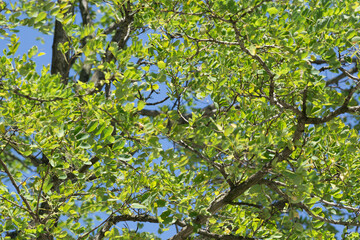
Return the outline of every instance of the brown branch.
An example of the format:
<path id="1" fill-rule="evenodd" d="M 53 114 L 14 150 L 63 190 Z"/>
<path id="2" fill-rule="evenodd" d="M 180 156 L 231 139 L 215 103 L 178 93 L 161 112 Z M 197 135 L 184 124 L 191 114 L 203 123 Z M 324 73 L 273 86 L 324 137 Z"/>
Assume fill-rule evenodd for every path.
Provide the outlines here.
<path id="1" fill-rule="evenodd" d="M 126 45 L 127 40 L 129 39 L 131 30 L 131 26 L 134 20 L 134 14 L 137 12 L 131 12 L 131 6 L 129 1 L 125 1 L 127 2 L 123 4 L 123 17 L 120 22 L 116 24 L 115 32 L 109 44 L 103 57 L 102 62 L 110 62 L 116 59 L 110 50 L 111 43 L 117 43 L 119 49 L 124 49 Z M 100 91 L 104 85 L 103 80 L 105 80 L 105 74 L 100 70 L 96 70 L 92 77 L 90 81 L 94 83 L 95 89 L 90 89 L 87 93 L 91 94 L 96 93 Z"/>
<path id="2" fill-rule="evenodd" d="M 348 107 L 348 105 L 352 97 L 356 91 L 360 89 L 360 80 L 356 85 L 356 86 L 351 88 L 342 105 L 342 106 L 337 109 L 326 116 L 325 116 L 321 118 L 306 118 L 306 124 L 319 124 L 327 122 L 340 115 L 344 113 L 351 112 L 357 112 L 359 108 L 359 106 L 352 107 Z"/>
<path id="3" fill-rule="evenodd" d="M 202 229 L 201 229 L 197 231 L 199 234 L 204 236 L 207 237 L 218 240 L 223 240 L 221 239 L 228 240 L 254 240 L 259 238 L 252 238 L 239 236 L 233 235 L 228 235 L 218 234 L 212 233 L 206 230 Z"/>
<path id="4" fill-rule="evenodd" d="M 60 44 L 64 45 L 65 43 L 69 43 L 69 39 L 65 31 L 61 22 L 57 20 L 55 20 L 54 39 L 53 37 L 52 53 L 51 74 L 60 74 L 63 84 L 67 85 L 68 81 L 69 67 L 70 54 L 70 50 L 64 53 L 62 53 L 59 49 Z M 73 7 L 71 7 L 67 13 L 64 14 L 66 15 L 72 13 L 73 9 Z"/>
<path id="5" fill-rule="evenodd" d="M 305 204 L 301 203 L 297 203 L 296 206 L 300 207 L 302 209 L 309 214 L 309 215 L 318 220 L 332 224 L 346 226 L 356 226 L 360 227 L 360 222 L 355 221 L 349 222 L 348 221 L 336 220 L 330 219 L 317 215 L 310 210 Z"/>
<path id="6" fill-rule="evenodd" d="M 360 82 L 360 78 L 353 76 L 350 72 L 351 68 L 350 70 L 347 70 L 342 67 L 339 68 L 343 74 L 349 78 L 358 82 L 359 80 Z M 357 71 L 357 67 L 355 65 L 355 67 Z"/>
<path id="7" fill-rule="evenodd" d="M 100 160 L 99 157 L 95 156 L 94 156 L 90 159 L 91 165 L 84 165 L 79 169 L 79 173 L 84 173 L 93 165 Z"/>
<path id="8" fill-rule="evenodd" d="M 10 200 L 6 198 L 1 195 L 0 194 L 0 198 L 1 198 L 6 201 L 10 203 L 11 204 L 12 204 L 17 207 L 29 213 L 30 214 L 32 213 L 26 208 L 25 208 L 17 203 Z"/>
<path id="9" fill-rule="evenodd" d="M 176 141 L 172 140 L 176 143 L 177 143 L 182 146 L 194 153 L 199 157 L 204 160 L 220 172 L 224 179 L 229 185 L 231 188 L 235 187 L 235 185 L 231 180 L 229 177 L 229 174 L 226 173 L 224 165 L 216 163 L 203 154 L 197 150 L 193 148 L 193 147 L 183 141 L 184 140 Z"/>
<path id="10" fill-rule="evenodd" d="M 240 17 L 241 18 L 248 14 L 252 13 L 254 11 L 264 3 L 266 2 L 270 2 L 273 0 L 264 0 L 262 1 L 249 9 L 244 12 Z"/>
<path id="11" fill-rule="evenodd" d="M 227 45 L 231 46 L 236 45 L 241 45 L 237 42 L 232 42 L 219 40 L 213 39 L 201 39 L 193 37 L 190 36 L 185 33 L 186 37 L 197 42 L 206 42 L 215 43 L 223 45 Z"/>
<path id="12" fill-rule="evenodd" d="M 102 239 L 105 235 L 106 232 L 110 230 L 110 228 L 120 222 L 125 221 L 144 222 L 155 223 L 159 223 L 159 221 L 156 217 L 144 214 L 145 215 L 118 215 L 116 216 L 110 215 L 110 217 L 105 220 L 101 225 L 104 225 L 99 231 L 94 238 L 94 240 L 98 240 Z M 183 227 L 183 226 L 187 225 L 184 222 L 180 221 L 176 221 L 175 224 Z"/>
<path id="13" fill-rule="evenodd" d="M 341 106 L 341 107 L 332 112 L 326 116 L 321 118 L 311 118 L 311 117 L 306 119 L 306 124 L 319 124 L 327 122 L 340 115 L 349 111 L 349 108 L 346 106 Z"/>
<path id="14" fill-rule="evenodd" d="M 79 6 L 82 19 L 83 23 L 83 27 L 84 25 L 85 27 L 92 24 L 91 17 L 89 10 L 88 1 L 86 0 L 79 0 Z M 92 65 L 93 64 L 87 63 L 88 59 L 85 55 L 85 57 L 84 64 L 80 72 L 79 81 L 84 82 L 88 82 L 90 76 Z M 84 48 L 89 38 L 93 38 L 95 36 L 85 36 L 82 40 L 81 38 L 81 44 Z"/>
<path id="15" fill-rule="evenodd" d="M 146 103 L 147 106 L 151 106 L 160 104 L 164 102 L 170 98 L 171 97 L 167 97 L 162 100 L 157 102 L 151 103 Z"/>
<path id="16" fill-rule="evenodd" d="M 320 216 L 312 212 L 310 208 L 303 203 L 291 203 L 291 200 L 289 196 L 277 187 L 277 184 L 276 184 L 271 181 L 265 181 L 267 180 L 261 182 L 265 184 L 268 186 L 268 187 L 276 192 L 282 197 L 289 202 L 290 202 L 291 206 L 299 207 L 300 208 L 305 211 L 308 215 L 315 219 L 332 224 L 346 226 L 360 226 L 360 222 L 351 221 L 353 222 L 347 221 L 329 219 L 325 217 Z"/>
<path id="17" fill-rule="evenodd" d="M 279 162 L 286 160 L 292 153 L 296 149 L 291 149 L 286 147 L 278 154 L 260 170 L 254 174 L 249 177 L 238 185 L 232 188 L 227 192 L 220 195 L 215 199 L 211 202 L 207 210 L 210 214 L 214 214 L 220 209 L 228 204 L 233 202 L 236 198 L 242 195 L 242 194 L 253 186 L 264 181 L 264 178 L 271 169 L 272 164 L 275 159 Z M 205 223 L 209 217 L 209 216 L 200 215 L 194 220 L 192 225 L 189 224 L 169 240 L 180 240 L 185 239 L 191 235 L 194 231 L 193 225 L 201 225 Z M 293 137 L 293 143 L 300 139 L 304 131 L 305 125 L 305 117 L 301 116 L 303 117 L 298 117 L 298 121 Z"/>
<path id="18" fill-rule="evenodd" d="M 110 220 L 112 216 L 112 213 L 110 216 L 97 226 L 86 233 L 81 235 L 82 236 L 79 236 L 78 240 L 84 239 L 86 237 L 100 227 Z M 99 239 L 101 239 L 100 237 Z"/>
<path id="19" fill-rule="evenodd" d="M 324 200 L 325 199 L 321 199 L 318 201 L 326 205 L 338 208 L 347 210 L 351 211 L 358 212 L 360 211 L 360 208 L 358 207 L 353 207 L 340 204 Z M 314 196 L 312 197 L 316 197 L 318 196 Z"/>
<path id="20" fill-rule="evenodd" d="M 79 0 L 79 6 L 82 19 L 83 23 L 84 27 L 85 26 L 89 24 L 91 24 L 91 16 L 89 11 L 88 2 L 87 0 Z"/>
<path id="21" fill-rule="evenodd" d="M 149 117 L 155 117 L 161 114 L 163 114 L 163 112 L 157 110 L 153 110 L 143 109 L 138 112 L 141 115 Z"/>
<path id="22" fill-rule="evenodd" d="M 235 32 L 235 37 L 242 51 L 244 52 L 253 59 L 260 64 L 265 71 L 269 77 L 270 84 L 269 93 L 269 99 L 270 103 L 279 107 L 282 109 L 288 109 L 294 112 L 298 115 L 300 116 L 301 112 L 295 107 L 282 101 L 278 99 L 277 98 L 275 92 L 275 84 L 274 79 L 275 75 L 271 70 L 270 68 L 261 57 L 257 54 L 253 54 L 246 48 L 240 32 L 237 26 L 237 22 L 235 21 L 231 21 L 231 23 Z"/>
<path id="23" fill-rule="evenodd" d="M 344 79 L 346 77 L 353 79 L 351 74 L 358 72 L 357 63 L 358 59 L 357 57 L 353 57 L 351 60 L 352 63 L 355 63 L 355 66 L 346 71 L 343 67 L 339 68 L 342 72 L 342 73 L 337 76 L 327 80 L 326 82 L 326 86 L 328 86 L 332 84 L 338 84 L 340 80 Z M 321 59 L 317 59 L 312 61 L 310 59 L 309 63 L 311 64 L 315 64 L 318 65 L 323 64 L 327 64 L 329 63 L 325 60 Z M 340 62 L 343 64 L 348 63 L 345 59 L 340 59 Z M 328 67 L 323 67 L 323 68 L 319 70 L 326 70 L 330 68 Z"/>
<path id="24" fill-rule="evenodd" d="M 268 172 L 271 168 L 270 165 L 266 165 L 263 169 L 250 176 L 250 177 L 235 187 L 231 189 L 227 192 L 220 195 L 210 203 L 210 205 L 207 210 L 211 214 L 215 213 L 230 202 L 233 202 L 237 197 L 241 195 L 250 188 L 255 185 L 259 183 Z M 172 240 L 180 240 L 185 239 L 191 235 L 194 231 L 194 225 L 200 225 L 205 223 L 209 217 L 209 216 L 200 215 L 194 220 L 192 225 L 189 224 L 182 228 L 182 230 L 169 239 Z"/>
<path id="25" fill-rule="evenodd" d="M 43 190 L 43 186 L 47 176 L 48 176 L 49 172 L 49 165 L 47 165 L 46 172 L 44 178 L 42 180 L 38 195 L 37 200 L 36 207 L 36 211 L 35 209 L 36 214 L 39 214 L 39 210 L 40 202 L 41 194 Z"/>
<path id="26" fill-rule="evenodd" d="M 231 21 L 232 25 L 235 32 L 235 37 L 237 42 L 238 42 L 241 49 L 244 52 L 259 63 L 266 72 L 270 78 L 270 80 L 274 78 L 275 76 L 275 75 L 266 64 L 264 60 L 258 55 L 257 54 L 253 54 L 246 48 L 241 36 L 240 32 L 237 26 L 237 22 L 235 21 Z"/>
<path id="27" fill-rule="evenodd" d="M 346 74 L 345 73 L 341 73 L 341 74 L 337 76 L 326 81 L 326 86 L 328 86 L 332 84 L 338 84 L 338 82 L 346 77 Z M 357 66 L 354 66 L 354 67 L 346 71 L 350 74 L 352 74 L 358 71 Z"/>
<path id="28" fill-rule="evenodd" d="M 313 60 L 309 60 L 309 63 L 312 64 L 318 64 L 316 65 L 324 64 L 328 64 L 328 61 L 321 59 L 317 59 Z M 353 57 L 351 60 L 352 63 L 356 63 L 358 59 L 357 57 Z M 344 63 L 349 63 L 343 58 L 339 60 L 341 61 L 339 62 Z"/>
<path id="29" fill-rule="evenodd" d="M 230 204 L 228 205 L 241 206 L 247 206 L 254 207 L 260 209 L 264 208 L 263 207 L 263 206 L 256 204 L 249 203 L 243 202 L 231 202 L 227 204 Z"/>
<path id="30" fill-rule="evenodd" d="M 0 158 L 0 164 L 9 178 L 13 186 L 16 190 L 19 196 L 20 196 L 24 203 L 29 213 L 36 222 L 39 222 L 39 218 L 37 216 L 33 211 L 28 201 L 23 195 L 19 187 L 16 183 L 14 178 L 12 174 L 11 174 L 4 161 Z"/>
<path id="31" fill-rule="evenodd" d="M 35 213 L 33 212 L 31 207 L 29 203 L 26 198 L 22 195 L 20 189 L 16 183 L 14 178 L 7 167 L 4 161 L 0 158 L 0 164 L 3 168 L 5 172 L 9 178 L 12 184 L 23 201 L 25 203 L 27 210 L 29 213 L 33 218 L 36 222 L 39 222 L 39 219 Z M 9 140 L 6 144 L 6 146 L 1 150 L 1 154 L 2 153 L 9 143 L 10 139 Z M 23 207 L 22 209 L 24 209 Z"/>
<path id="32" fill-rule="evenodd" d="M 28 170 L 32 171 L 32 170 L 29 166 L 28 164 L 24 163 L 24 161 L 19 158 L 11 153 L 11 152 L 6 151 L 6 153 L 4 150 L 4 154 L 9 157 L 18 162 L 25 168 Z M 19 155 L 19 153 L 15 148 L 14 151 L 16 151 Z M 11 146 L 10 143 L 9 146 Z M 20 155 L 22 156 L 21 153 Z"/>
<path id="33" fill-rule="evenodd" d="M 48 102 L 52 102 L 65 100 L 65 98 L 57 97 L 56 97 L 49 99 L 44 99 L 33 97 L 29 96 L 31 95 L 26 95 L 20 92 L 18 88 L 16 86 L 12 91 L 17 95 L 21 97 L 23 97 L 27 99 L 32 101 L 36 101 L 40 103 Z"/>
<path id="34" fill-rule="evenodd" d="M 154 117 L 155 117 L 161 114 L 165 114 L 167 113 L 163 112 L 157 110 L 153 110 L 143 109 L 139 111 L 138 110 L 138 114 L 143 116 Z M 210 104 L 200 110 L 204 112 L 203 113 L 202 117 L 212 117 L 216 113 L 216 109 L 214 104 Z M 183 117 L 188 121 L 191 117 L 192 119 L 192 113 L 185 113 L 187 114 L 183 114 Z M 178 119 L 178 124 L 184 124 L 187 122 L 182 119 Z"/>
<path id="35" fill-rule="evenodd" d="M 360 106 L 355 106 L 351 107 L 348 107 L 348 111 L 346 112 L 351 113 L 358 113 L 360 110 Z"/>
<path id="36" fill-rule="evenodd" d="M 273 116 L 268 118 L 269 119 L 266 119 L 260 122 L 256 122 L 253 124 L 251 125 L 256 126 L 260 126 L 266 123 L 270 122 L 275 119 L 279 118 L 283 113 L 283 111 L 280 111 L 280 112 Z"/>

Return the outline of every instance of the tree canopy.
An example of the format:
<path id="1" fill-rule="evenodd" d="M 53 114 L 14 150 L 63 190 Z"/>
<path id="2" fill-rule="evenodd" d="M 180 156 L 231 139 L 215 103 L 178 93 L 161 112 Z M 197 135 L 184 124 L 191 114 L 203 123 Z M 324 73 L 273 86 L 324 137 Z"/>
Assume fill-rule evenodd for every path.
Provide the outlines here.
<path id="1" fill-rule="evenodd" d="M 160 239 L 156 232 L 173 231 L 171 240 L 191 239 L 359 239 L 360 209 L 359 88 L 360 3 L 355 0 L 299 0 L 287 1 L 253 0 L 142 0 L 138 1 L 102 0 L 9 0 L 0 2 L 0 33 L 2 47 L 0 73 L 0 235 L 16 239 Z M 51 51 L 40 52 L 35 44 L 23 54 L 18 52 L 22 30 L 31 28 L 53 37 Z M 44 54 L 51 55 L 51 62 L 40 65 L 37 60 Z M 156 224 L 155 233 L 141 227 L 149 223 Z M 137 222 L 137 229 L 124 227 L 124 222 Z"/>

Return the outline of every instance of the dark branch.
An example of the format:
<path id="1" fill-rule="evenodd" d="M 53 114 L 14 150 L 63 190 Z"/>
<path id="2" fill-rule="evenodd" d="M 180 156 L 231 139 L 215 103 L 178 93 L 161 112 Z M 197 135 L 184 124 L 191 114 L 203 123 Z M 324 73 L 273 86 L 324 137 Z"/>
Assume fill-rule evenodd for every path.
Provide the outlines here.
<path id="1" fill-rule="evenodd" d="M 263 207 L 263 206 L 255 204 L 242 202 L 231 202 L 227 204 L 231 205 L 238 206 L 247 206 L 254 207 L 260 209 L 264 208 Z"/>
<path id="2" fill-rule="evenodd" d="M 200 235 L 214 239 L 219 240 L 223 240 L 221 239 L 228 240 L 255 240 L 259 238 L 251 238 L 239 236 L 233 235 L 223 235 L 212 233 L 206 230 L 202 229 L 201 228 L 198 232 Z"/>
<path id="3" fill-rule="evenodd" d="M 319 124 L 327 122 L 340 115 L 344 113 L 351 112 L 357 112 L 358 110 L 358 106 L 354 107 L 348 107 L 348 105 L 352 97 L 357 90 L 359 90 L 360 86 L 360 80 L 356 85 L 356 86 L 351 88 L 343 102 L 342 106 L 337 109 L 326 116 L 325 116 L 321 118 L 306 118 L 305 122 L 307 123 L 305 124 Z"/>
<path id="4" fill-rule="evenodd" d="M 111 216 L 105 221 L 103 226 L 98 232 L 94 238 L 94 240 L 100 240 L 104 238 L 106 232 L 110 230 L 110 228 L 120 222 L 125 221 L 144 222 L 155 223 L 159 223 L 159 221 L 156 217 L 147 215 L 119 215 L 115 216 Z M 185 223 L 180 221 L 176 221 L 175 224 L 181 226 L 181 227 L 185 226 Z"/>
<path id="5" fill-rule="evenodd" d="M 278 188 L 277 184 L 271 181 L 266 180 L 261 182 L 267 185 L 266 186 L 273 190 L 277 193 L 287 201 L 290 202 L 291 206 L 300 208 L 306 212 L 310 216 L 315 219 L 332 224 L 346 226 L 360 226 L 360 222 L 354 220 L 352 221 L 335 220 L 331 219 L 318 215 L 312 212 L 310 208 L 303 203 L 291 203 L 291 198 L 284 192 L 280 189 Z"/>
<path id="6" fill-rule="evenodd" d="M 86 26 L 92 24 L 91 17 L 89 10 L 88 1 L 86 0 L 79 0 L 80 10 L 83 22 L 83 26 Z M 88 82 L 90 77 L 91 72 L 92 64 L 86 62 L 88 61 L 87 57 L 85 57 L 84 64 L 80 72 L 80 75 L 79 80 L 82 82 Z M 85 36 L 81 41 L 81 43 L 83 48 L 86 44 L 89 38 L 93 37 L 91 36 Z"/>
<path id="7" fill-rule="evenodd" d="M 128 1 L 127 2 L 123 4 L 123 17 L 120 22 L 116 25 L 115 32 L 106 50 L 105 55 L 102 60 L 104 62 L 110 62 L 116 60 L 114 56 L 110 50 L 111 43 L 117 43 L 118 49 L 124 49 L 126 45 L 127 40 L 129 39 L 131 30 L 131 26 L 134 20 L 134 16 L 135 12 L 131 13 L 130 5 Z M 87 92 L 91 94 L 101 91 L 104 85 L 105 75 L 102 70 L 96 70 L 92 77 L 90 81 L 94 82 L 95 88 Z"/>
<path id="8" fill-rule="evenodd" d="M 68 80 L 69 68 L 69 64 L 70 52 L 68 51 L 64 53 L 61 52 L 59 48 L 60 44 L 70 43 L 69 42 L 69 41 L 66 33 L 61 22 L 57 20 L 55 20 L 54 38 L 53 40 L 52 51 L 52 55 L 51 74 L 60 74 L 63 84 L 67 84 Z"/>
<path id="9" fill-rule="evenodd" d="M 220 195 L 211 203 L 207 210 L 211 214 L 215 213 L 225 206 L 230 202 L 232 202 L 239 196 L 256 184 L 261 181 L 268 172 L 271 167 L 266 165 L 263 169 L 254 174 L 244 181 L 237 186 L 231 189 L 227 192 Z M 209 217 L 209 216 L 200 215 L 192 222 L 195 223 L 191 225 L 189 224 L 185 227 L 179 232 L 169 240 L 180 240 L 185 239 L 191 235 L 194 231 L 194 225 L 200 225 L 205 223 Z"/>

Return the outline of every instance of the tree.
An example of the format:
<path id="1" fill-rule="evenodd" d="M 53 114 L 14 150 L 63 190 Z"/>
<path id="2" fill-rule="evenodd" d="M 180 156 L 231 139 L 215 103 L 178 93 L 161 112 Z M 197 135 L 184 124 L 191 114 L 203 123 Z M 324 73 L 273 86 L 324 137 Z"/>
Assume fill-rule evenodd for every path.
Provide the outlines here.
<path id="1" fill-rule="evenodd" d="M 3 50 L 0 67 L 0 179 L 0 233 L 9 237 L 23 239 L 156 239 L 152 233 L 131 231 L 120 226 L 123 221 L 137 222 L 139 230 L 143 224 L 156 223 L 160 232 L 167 231 L 170 226 L 177 226 L 172 239 L 331 239 L 341 235 L 343 239 L 358 239 L 360 199 L 359 130 L 358 122 L 360 81 L 358 73 L 360 31 L 360 4 L 356 0 L 336 1 L 202 0 L 143 0 L 139 1 L 99 0 L 21 0 L 0 2 L 0 35 L 10 43 Z M 37 66 L 38 49 L 35 45 L 24 55 L 18 55 L 19 37 L 25 26 L 53 36 L 51 65 Z"/>

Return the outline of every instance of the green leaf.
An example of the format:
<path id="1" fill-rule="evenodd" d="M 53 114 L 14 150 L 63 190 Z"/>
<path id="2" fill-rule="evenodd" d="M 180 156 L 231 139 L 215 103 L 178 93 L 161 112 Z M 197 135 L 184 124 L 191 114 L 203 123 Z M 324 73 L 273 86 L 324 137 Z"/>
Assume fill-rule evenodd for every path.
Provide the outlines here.
<path id="1" fill-rule="evenodd" d="M 101 124 L 99 124 L 96 129 L 98 130 L 93 134 L 97 135 L 101 134 L 106 127 L 107 126 L 103 123 Z"/>
<path id="2" fill-rule="evenodd" d="M 354 43 L 356 43 L 360 42 L 360 36 L 355 36 L 357 37 L 354 37 L 350 40 Z"/>
<path id="3" fill-rule="evenodd" d="M 86 133 L 81 133 L 77 134 L 75 138 L 76 138 L 77 141 L 82 141 L 88 138 L 89 138 L 90 135 Z"/>
<path id="4" fill-rule="evenodd" d="M 39 22 L 45 19 L 47 15 L 47 13 L 45 12 L 40 12 L 37 17 L 36 16 L 35 22 Z"/>
<path id="5" fill-rule="evenodd" d="M 5 133 L 5 124 L 2 122 L 0 122 L 0 133 L 3 133 L 1 134 Z"/>
<path id="6" fill-rule="evenodd" d="M 271 237 L 271 238 L 276 239 L 284 238 L 282 237 L 284 236 L 280 233 L 274 233 L 276 234 L 272 234 Z"/>
<path id="7" fill-rule="evenodd" d="M 131 208 L 142 209 L 146 209 L 146 206 L 138 203 L 132 203 L 131 206 Z"/>
<path id="8" fill-rule="evenodd" d="M 160 69 L 162 69 L 166 68 L 166 63 L 162 61 L 159 61 L 157 64 Z"/>
<path id="9" fill-rule="evenodd" d="M 278 13 L 278 10 L 274 7 L 270 7 L 272 8 L 268 8 L 267 10 L 270 15 L 273 15 Z"/>
<path id="10" fill-rule="evenodd" d="M 302 224 L 298 223 L 295 223 L 294 226 L 297 231 L 303 231 L 304 230 Z"/>
<path id="11" fill-rule="evenodd" d="M 67 177 L 67 176 L 65 172 L 61 172 L 60 170 L 58 178 L 62 180 L 66 179 Z"/>
<path id="12" fill-rule="evenodd" d="M 99 122 L 97 121 L 93 121 L 89 123 L 87 127 L 87 132 L 93 132 L 97 127 Z"/>
<path id="13" fill-rule="evenodd" d="M 114 129 L 113 126 L 109 125 L 111 126 L 106 127 L 104 131 L 103 132 L 103 137 L 106 138 L 112 134 Z"/>
<path id="14" fill-rule="evenodd" d="M 49 191 L 53 185 L 52 181 L 51 183 L 49 179 L 47 179 L 44 183 L 43 187 L 43 191 L 45 194 L 49 192 Z"/>
<path id="15" fill-rule="evenodd" d="M 140 100 L 138 103 L 137 108 L 139 112 L 141 110 L 145 107 L 146 103 L 145 102 Z"/>
<path id="16" fill-rule="evenodd" d="M 255 45 L 250 45 L 249 47 L 249 51 L 251 55 L 255 55 L 256 53 L 256 49 Z"/>
<path id="17" fill-rule="evenodd" d="M 120 154 L 118 157 L 118 159 L 123 161 L 127 161 L 131 160 L 131 155 L 125 154 Z"/>
<path id="18" fill-rule="evenodd" d="M 224 132 L 225 137 L 226 136 L 230 136 L 230 135 L 234 130 L 234 128 L 230 126 L 226 128 Z"/>
<path id="19" fill-rule="evenodd" d="M 360 12 L 360 6 L 358 6 L 355 10 L 354 12 L 356 13 Z"/>
<path id="20" fill-rule="evenodd" d="M 89 144 L 85 142 L 81 142 L 80 146 L 79 147 L 83 149 L 90 149 L 92 146 Z"/>
<path id="21" fill-rule="evenodd" d="M 60 139 L 61 138 L 65 135 L 65 131 L 63 127 L 62 127 L 58 130 L 57 135 Z"/>
<path id="22" fill-rule="evenodd" d="M 354 67 L 359 53 L 359 5 L 357 1 L 240 1 L 232 0 L 210 1 L 191 0 L 181 1 L 129 1 L 124 5 L 121 0 L 92 1 L 87 11 L 91 24 L 85 24 L 72 13 L 75 1 L 32 1 L 28 0 L 0 1 L 0 41 L 4 42 L 0 56 L 0 158 L 11 174 L 1 174 L 0 191 L 1 237 L 16 229 L 22 239 L 34 239 L 47 232 L 60 239 L 95 236 L 101 229 L 93 229 L 112 213 L 137 216 L 150 215 L 160 220 L 153 232 L 164 232 L 179 220 L 191 225 L 194 229 L 183 237 L 189 239 L 202 227 L 195 222 L 201 215 L 209 218 L 209 229 L 220 236 L 230 234 L 268 239 L 285 239 L 291 232 L 294 239 L 331 239 L 341 234 L 320 218 L 348 220 L 348 216 L 356 216 L 357 210 L 339 211 L 338 205 L 357 207 L 356 196 L 360 196 L 360 168 L 359 153 L 360 125 L 358 84 L 356 80 L 341 76 L 340 66 L 349 70 Z M 145 227 L 140 231 L 130 231 L 120 226 L 104 233 L 110 239 L 160 239 Z M 218 212 L 211 207 L 223 193 L 231 193 L 236 204 L 228 204 Z M 33 217 L 23 207 L 22 197 L 26 198 L 34 211 L 45 221 L 32 228 Z M 51 48 L 56 19 L 61 23 L 64 37 Z M 271 187 L 276 187 L 288 196 L 288 203 L 283 203 L 278 192 Z M 133 10 L 134 14 L 122 20 L 124 8 Z M 298 204 L 306 205 L 312 213 L 295 209 Z M 274 186 L 251 180 L 252 178 L 273 181 Z M 25 28 L 32 28 L 33 39 L 41 40 L 31 42 Z M 11 175 L 21 191 L 14 191 Z M 130 41 L 123 41 L 123 29 Z M 245 186 L 241 192 L 234 190 L 241 185 Z M 47 58 L 52 59 L 51 64 L 43 64 Z M 325 209 L 321 200 L 330 202 Z M 41 36 L 49 33 L 50 38 Z"/>
<path id="23" fill-rule="evenodd" d="M 319 229 L 323 226 L 325 222 L 321 221 L 315 221 L 315 223 L 313 225 L 315 229 Z"/>

